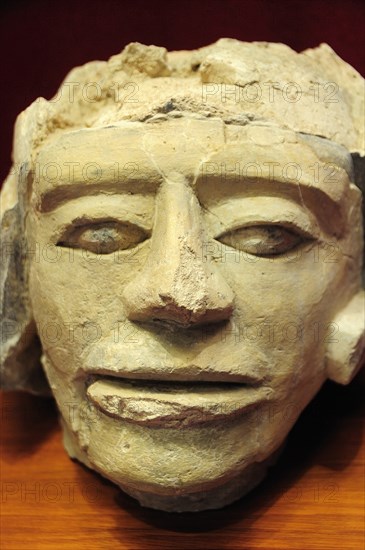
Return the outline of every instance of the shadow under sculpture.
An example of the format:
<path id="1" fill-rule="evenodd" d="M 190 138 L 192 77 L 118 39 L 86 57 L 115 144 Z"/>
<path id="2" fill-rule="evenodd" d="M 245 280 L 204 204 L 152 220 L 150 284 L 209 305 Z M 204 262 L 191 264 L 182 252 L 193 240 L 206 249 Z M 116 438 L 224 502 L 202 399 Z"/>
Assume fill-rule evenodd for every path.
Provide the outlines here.
<path id="1" fill-rule="evenodd" d="M 52 100 L 39 99 L 18 116 L 15 129 L 13 167 L 2 189 L 2 387 L 42 394 L 52 393 L 58 405 L 67 453 L 109 479 L 146 506 L 169 511 L 193 511 L 222 507 L 244 495 L 262 479 L 299 415 L 328 378 L 346 385 L 359 369 L 364 349 L 364 294 L 361 281 L 363 246 L 362 220 L 364 79 L 325 44 L 298 54 L 285 45 L 224 39 L 195 51 L 168 52 L 163 48 L 133 43 L 107 61 L 94 61 L 71 71 Z"/>

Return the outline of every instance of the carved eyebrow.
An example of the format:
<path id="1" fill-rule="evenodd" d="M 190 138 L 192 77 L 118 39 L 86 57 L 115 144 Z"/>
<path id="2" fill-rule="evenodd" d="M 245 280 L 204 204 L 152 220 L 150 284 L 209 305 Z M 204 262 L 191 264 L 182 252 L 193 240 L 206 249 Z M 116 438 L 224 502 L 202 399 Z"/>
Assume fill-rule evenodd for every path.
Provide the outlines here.
<path id="1" fill-rule="evenodd" d="M 95 183 L 78 182 L 61 184 L 41 194 L 36 204 L 37 210 L 43 213 L 49 212 L 68 201 L 81 197 L 124 193 L 140 195 L 155 194 L 162 182 L 162 176 L 153 180 L 141 177 L 137 179 L 130 179 L 126 178 L 117 182 L 107 180 Z M 341 192 L 335 194 L 328 192 L 321 187 L 314 186 L 304 181 L 299 184 L 295 182 L 261 178 L 246 178 L 255 184 L 255 194 L 287 195 L 299 191 L 309 198 L 313 197 L 314 206 L 323 208 L 325 204 L 331 214 L 339 216 L 342 194 Z M 207 184 L 210 189 L 212 185 L 219 189 L 219 195 L 223 196 L 228 194 L 229 177 L 226 185 L 222 185 L 222 177 L 220 173 L 210 173 L 209 176 L 197 176 L 195 186 L 197 197 L 208 203 L 216 200 L 216 196 L 210 197 L 208 201 L 203 198 L 204 189 Z M 250 182 L 242 186 L 242 181 L 234 183 L 234 177 L 230 184 L 238 183 L 237 188 L 233 190 L 234 194 L 249 192 Z"/>
<path id="2" fill-rule="evenodd" d="M 68 178 L 61 177 L 61 181 L 50 180 L 51 185 L 37 196 L 36 208 L 42 212 L 48 212 L 65 202 L 81 196 L 104 194 L 126 193 L 138 194 L 155 193 L 163 180 L 163 176 L 153 164 L 143 162 L 147 159 L 137 157 L 138 163 L 129 162 L 125 157 L 128 165 L 136 165 L 138 169 L 133 174 L 133 170 L 124 172 L 119 179 L 114 177 L 113 172 L 115 161 L 102 165 L 102 177 L 96 181 L 83 181 L 80 173 L 72 182 Z M 346 149 L 322 137 L 297 133 L 298 138 L 308 147 L 315 151 L 320 163 L 327 163 L 332 166 L 337 165 L 339 171 L 351 172 L 351 159 Z M 323 181 L 321 186 L 313 185 L 313 181 L 300 180 L 300 182 L 287 180 L 278 182 L 264 177 L 260 179 L 272 188 L 273 192 L 287 193 L 294 189 L 308 188 L 310 194 L 319 193 L 319 200 L 326 196 L 331 202 L 340 203 L 346 187 L 343 181 Z M 198 192 L 202 176 L 193 173 L 186 176 L 197 184 Z M 212 173 L 208 176 L 213 180 L 217 181 L 219 174 Z M 38 181 L 41 181 L 41 187 L 46 187 L 47 179 L 42 178 Z M 76 161 L 72 162 L 68 162 L 64 165 L 81 164 Z M 254 179 L 247 176 L 247 180 Z M 51 161 L 50 165 L 57 164 Z M 71 158 L 78 159 L 75 155 Z M 142 162 L 140 167 L 138 162 Z"/>
<path id="3" fill-rule="evenodd" d="M 147 182 L 142 180 L 134 181 L 123 180 L 119 182 L 101 182 L 90 184 L 85 184 L 85 182 L 81 182 L 70 184 L 66 184 L 60 185 L 42 194 L 36 204 L 37 210 L 43 213 L 49 212 L 61 205 L 71 200 L 87 196 L 126 194 L 140 195 L 155 194 L 159 186 L 157 182 Z"/>
<path id="4" fill-rule="evenodd" d="M 284 177 L 262 174 L 250 176 L 249 174 L 233 173 L 227 175 L 220 170 L 203 173 L 203 170 L 196 178 L 196 184 L 197 194 L 203 191 L 206 184 L 214 185 L 219 194 L 226 194 L 228 185 L 236 185 L 239 191 L 246 190 L 253 182 L 255 185 L 254 194 L 257 194 L 258 186 L 265 192 L 271 191 L 275 197 L 275 193 L 284 194 L 289 193 L 292 191 L 304 191 L 310 195 L 317 195 L 318 199 L 322 198 L 332 204 L 337 205 L 341 205 L 348 183 L 344 168 L 334 162 L 328 164 L 326 175 L 321 185 L 314 184 L 308 176 L 300 177 L 300 180 Z M 245 185 L 241 184 L 245 181 Z"/>

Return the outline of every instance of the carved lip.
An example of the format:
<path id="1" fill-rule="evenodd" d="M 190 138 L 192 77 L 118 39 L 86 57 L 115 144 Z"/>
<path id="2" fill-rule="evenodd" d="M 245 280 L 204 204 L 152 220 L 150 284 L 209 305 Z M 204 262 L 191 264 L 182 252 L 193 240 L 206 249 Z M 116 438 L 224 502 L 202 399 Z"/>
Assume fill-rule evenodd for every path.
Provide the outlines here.
<path id="1" fill-rule="evenodd" d="M 118 364 L 117 368 L 107 367 L 93 368 L 95 367 L 87 367 L 78 373 L 77 378 L 87 378 L 87 384 L 93 381 L 97 378 L 126 381 L 146 383 L 166 383 L 170 384 L 179 383 L 193 384 L 200 383 L 207 383 L 205 384 L 218 383 L 223 384 L 236 383 L 241 385 L 256 386 L 262 385 L 271 381 L 266 372 L 264 376 L 254 373 L 242 372 L 242 365 L 234 369 L 230 365 L 230 370 L 219 370 L 216 368 L 210 368 L 209 365 L 199 365 L 191 364 L 183 366 L 167 365 L 162 365 L 150 370 L 147 375 L 145 366 L 140 367 L 129 364 L 127 368 L 124 368 Z"/>
<path id="2" fill-rule="evenodd" d="M 267 387 L 257 387 L 239 383 L 194 382 L 143 380 L 133 380 L 118 378 L 106 377 L 92 378 L 86 390 L 87 397 L 101 412 L 110 417 L 137 424 L 154 428 L 179 429 L 220 421 L 229 417 L 236 417 L 250 411 L 262 403 L 269 400 L 273 391 Z"/>

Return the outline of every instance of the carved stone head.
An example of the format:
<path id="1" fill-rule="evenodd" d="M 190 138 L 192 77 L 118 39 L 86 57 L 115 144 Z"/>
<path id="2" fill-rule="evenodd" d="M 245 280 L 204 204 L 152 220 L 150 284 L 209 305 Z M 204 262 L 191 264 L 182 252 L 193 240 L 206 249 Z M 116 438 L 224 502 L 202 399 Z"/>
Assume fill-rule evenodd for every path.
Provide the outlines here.
<path id="1" fill-rule="evenodd" d="M 4 389 L 22 389 L 38 393 L 52 392 L 59 408 L 67 453 L 108 478 L 146 506 L 173 511 L 218 508 L 242 496 L 262 479 L 300 413 L 328 378 L 346 385 L 359 369 L 364 350 L 364 295 L 361 282 L 363 240 L 361 211 L 364 143 L 363 78 L 325 45 L 298 54 L 283 44 L 249 43 L 226 39 L 195 51 L 168 52 L 163 48 L 132 43 L 107 62 L 92 62 L 71 71 L 53 100 L 39 99 L 17 117 L 14 141 L 14 166 L 2 189 L 2 382 Z"/>

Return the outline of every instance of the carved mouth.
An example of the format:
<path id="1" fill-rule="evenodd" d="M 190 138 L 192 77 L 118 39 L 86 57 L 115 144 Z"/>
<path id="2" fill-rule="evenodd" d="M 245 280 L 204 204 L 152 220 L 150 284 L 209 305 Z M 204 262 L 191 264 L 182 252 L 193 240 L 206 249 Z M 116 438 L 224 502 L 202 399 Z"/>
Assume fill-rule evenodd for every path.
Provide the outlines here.
<path id="1" fill-rule="evenodd" d="M 133 423 L 156 428 L 166 428 L 181 429 L 198 425 L 219 421 L 228 417 L 235 417 L 248 412 L 270 398 L 272 390 L 266 387 L 256 387 L 241 383 L 187 382 L 176 381 L 134 380 L 111 377 L 92 377 L 88 382 L 86 393 L 88 399 L 104 414 L 111 417 Z"/>

